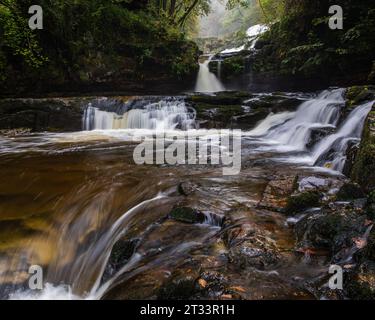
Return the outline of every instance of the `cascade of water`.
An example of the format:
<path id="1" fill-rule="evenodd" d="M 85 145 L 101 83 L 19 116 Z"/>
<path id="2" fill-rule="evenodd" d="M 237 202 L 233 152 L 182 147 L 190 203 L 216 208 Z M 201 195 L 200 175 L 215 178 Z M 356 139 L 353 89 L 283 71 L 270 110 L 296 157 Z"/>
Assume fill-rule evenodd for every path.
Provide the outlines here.
<path id="1" fill-rule="evenodd" d="M 163 100 L 156 103 L 150 103 L 146 105 L 141 109 L 133 109 L 126 112 L 122 115 L 118 115 L 117 113 L 104 111 L 94 107 L 90 104 L 84 113 L 83 126 L 84 130 L 101 130 L 124 129 L 146 129 L 157 130 L 190 129 L 195 127 L 195 113 L 187 107 L 183 101 L 167 101 Z"/>
<path id="2" fill-rule="evenodd" d="M 211 56 L 210 58 L 202 63 L 200 63 L 200 67 L 199 72 L 197 78 L 195 90 L 196 92 L 211 93 L 216 92 L 225 91 L 225 88 L 218 78 L 217 79 L 216 75 L 211 72 L 210 73 L 209 66 L 208 66 L 212 58 Z"/>
<path id="3" fill-rule="evenodd" d="M 352 111 L 337 132 L 320 141 L 314 148 L 313 153 L 313 163 L 317 165 L 328 166 L 337 171 L 343 171 L 346 160 L 346 153 L 348 145 L 350 141 L 358 141 L 361 137 L 365 120 L 372 107 L 374 102 L 369 102 L 358 107 Z"/>
<path id="4" fill-rule="evenodd" d="M 322 93 L 315 99 L 302 103 L 295 114 L 293 118 L 281 125 L 270 131 L 266 136 L 267 139 L 274 140 L 285 145 L 290 145 L 299 150 L 304 150 L 310 139 L 311 135 L 313 129 L 335 126 L 339 120 L 340 114 L 340 109 L 343 105 L 344 101 L 343 96 L 343 90 L 338 89 L 331 92 L 325 91 Z"/>
<path id="5" fill-rule="evenodd" d="M 285 112 L 277 114 L 271 114 L 264 120 L 260 122 L 256 128 L 247 133 L 250 136 L 257 137 L 261 137 L 264 142 L 272 142 L 277 145 L 269 148 L 276 151 L 285 150 L 279 146 L 288 146 L 287 150 L 291 149 L 299 151 L 305 151 L 309 154 L 301 157 L 300 161 L 294 158 L 296 162 L 302 162 L 312 165 L 328 167 L 336 171 L 342 172 L 344 168 L 346 160 L 346 153 L 349 143 L 359 141 L 362 133 L 365 120 L 374 102 L 370 102 L 359 106 L 350 113 L 347 118 L 337 130 L 337 126 L 340 120 L 341 108 L 344 106 L 343 89 L 334 89 L 336 90 L 322 92 L 319 96 L 302 104 L 295 113 L 289 112 Z M 336 131 L 323 138 L 314 145 L 311 151 L 307 151 L 307 146 L 311 141 L 312 132 L 317 129 L 323 129 L 326 128 Z"/>
<path id="6" fill-rule="evenodd" d="M 302 103 L 296 112 L 286 112 L 275 114 L 270 114 L 267 118 L 260 122 L 256 128 L 249 132 L 250 135 L 258 136 L 262 136 L 266 139 L 275 141 L 282 144 L 288 144 L 300 149 L 304 149 L 311 133 L 311 130 L 318 127 L 323 127 L 335 125 L 338 121 L 340 108 L 343 101 L 341 90 L 336 90 L 332 93 L 325 91 L 316 98 Z"/>

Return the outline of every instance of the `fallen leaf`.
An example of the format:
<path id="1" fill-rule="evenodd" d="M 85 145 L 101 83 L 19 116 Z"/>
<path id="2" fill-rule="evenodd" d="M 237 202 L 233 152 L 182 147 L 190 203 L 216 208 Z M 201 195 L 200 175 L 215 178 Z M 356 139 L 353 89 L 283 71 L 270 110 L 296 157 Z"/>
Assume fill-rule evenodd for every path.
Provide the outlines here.
<path id="1" fill-rule="evenodd" d="M 235 287 L 231 287 L 228 289 L 239 292 L 243 292 L 243 293 L 247 291 L 242 287 L 240 286 L 233 286 Z"/>
<path id="2" fill-rule="evenodd" d="M 233 296 L 229 294 L 225 294 L 220 297 L 223 299 L 232 299 L 233 297 Z"/>
<path id="3" fill-rule="evenodd" d="M 203 288 L 206 288 L 207 284 L 207 283 L 208 282 L 203 279 L 199 279 L 198 281 L 199 285 Z"/>

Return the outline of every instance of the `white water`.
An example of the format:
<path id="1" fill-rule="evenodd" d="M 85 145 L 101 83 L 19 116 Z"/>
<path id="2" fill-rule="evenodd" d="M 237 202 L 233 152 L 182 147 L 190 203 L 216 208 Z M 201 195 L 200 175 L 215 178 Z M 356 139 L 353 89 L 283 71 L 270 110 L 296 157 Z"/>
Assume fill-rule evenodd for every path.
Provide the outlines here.
<path id="1" fill-rule="evenodd" d="M 258 24 L 251 27 L 246 31 L 247 39 L 248 44 L 245 44 L 241 46 L 233 48 L 226 49 L 220 52 L 223 54 L 228 54 L 237 53 L 246 49 L 247 48 L 254 49 L 259 36 L 269 30 L 269 27 L 265 25 Z"/>
<path id="2" fill-rule="evenodd" d="M 208 66 L 210 61 L 211 61 L 211 56 L 210 58 L 202 63 L 199 64 L 200 66 L 199 72 L 197 78 L 195 89 L 196 92 L 208 93 L 212 93 L 216 92 L 225 91 L 225 88 L 218 78 L 217 78 L 215 74 L 211 73 Z"/>
<path id="3" fill-rule="evenodd" d="M 290 112 L 286 112 L 275 114 L 271 114 L 264 120 L 259 123 L 256 128 L 245 134 L 251 137 L 260 137 L 264 144 L 257 149 L 261 151 L 270 151 L 281 152 L 298 151 L 303 153 L 298 156 L 291 156 L 279 159 L 284 162 L 306 164 L 310 166 L 319 166 L 328 168 L 335 171 L 342 172 L 344 168 L 346 160 L 346 153 L 349 142 L 356 142 L 360 140 L 365 120 L 374 102 L 366 103 L 357 107 L 349 114 L 344 122 L 338 127 L 341 111 L 344 106 L 344 89 L 337 89 L 330 91 L 324 91 L 314 99 L 304 102 L 295 113 Z M 323 128 L 334 130 L 334 133 L 329 134 L 316 143 L 313 147 L 311 151 L 306 148 L 310 141 L 313 130 Z"/>
<path id="4" fill-rule="evenodd" d="M 330 163 L 325 160 L 324 156 L 327 156 L 329 151 L 333 152 L 332 156 L 332 161 L 329 166 L 336 171 L 343 171 L 346 160 L 346 153 L 349 141 L 359 141 L 361 137 L 365 120 L 372 107 L 375 102 L 369 102 L 358 107 L 351 112 L 343 124 L 336 133 L 327 137 L 318 143 L 314 148 L 312 163 L 317 164 L 326 165 Z M 318 163 L 320 159 L 322 163 Z"/>
<path id="5" fill-rule="evenodd" d="M 194 127 L 195 123 L 195 114 L 188 109 L 183 101 L 165 101 L 163 100 L 156 103 L 150 103 L 145 105 L 143 109 L 132 109 L 122 115 L 119 115 L 113 112 L 102 111 L 89 105 L 85 112 L 83 122 L 83 130 L 100 130 L 123 129 L 139 129 L 162 130 L 173 130 L 177 128 L 186 129 L 190 129 Z"/>

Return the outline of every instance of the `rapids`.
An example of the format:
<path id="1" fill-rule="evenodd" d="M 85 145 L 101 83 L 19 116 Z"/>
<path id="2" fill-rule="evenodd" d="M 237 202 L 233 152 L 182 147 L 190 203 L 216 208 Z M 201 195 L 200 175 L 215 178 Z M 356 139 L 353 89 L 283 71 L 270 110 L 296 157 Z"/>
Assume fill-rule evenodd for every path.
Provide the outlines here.
<path id="1" fill-rule="evenodd" d="M 259 163 L 255 166 L 245 165 L 238 177 L 223 177 L 219 166 L 155 166 L 138 166 L 133 163 L 134 137 L 152 140 L 155 133 L 165 130 L 176 132 L 177 136 L 186 129 L 202 136 L 212 135 L 211 130 L 200 129 L 195 114 L 182 98 L 145 103 L 143 107 L 116 109 L 89 104 L 82 119 L 83 131 L 74 133 L 40 133 L 12 138 L 0 137 L 0 172 L 2 179 L 0 186 L 0 297 L 13 299 L 55 299 L 152 298 L 154 294 L 135 285 L 138 280 L 161 281 L 191 260 L 208 263 L 213 258 L 218 265 L 225 264 L 225 250 L 218 241 L 221 229 L 217 215 L 224 216 L 234 211 L 239 213 L 231 218 L 256 225 L 267 233 L 271 230 L 270 236 L 277 247 L 286 252 L 292 252 L 294 239 L 283 215 L 255 209 L 271 174 L 297 172 L 307 175 L 318 175 L 323 178 L 341 175 L 349 142 L 359 142 L 365 119 L 371 108 L 371 103 L 360 105 L 348 113 L 344 113 L 343 89 L 325 91 L 302 103 L 296 111 L 271 114 L 251 130 L 243 133 L 243 163 Z M 229 270 L 235 276 L 234 282 L 249 287 L 251 292 L 263 292 L 266 297 L 272 295 L 276 285 L 281 297 L 290 297 L 296 288 L 291 283 L 293 277 L 311 277 L 321 270 L 317 267 L 307 267 L 305 262 L 289 254 L 288 263 L 268 272 L 250 269 L 246 275 L 240 270 Z M 203 223 L 185 224 L 165 218 L 173 207 L 182 203 L 187 206 L 200 208 L 207 216 Z M 112 273 L 108 266 L 112 248 L 120 239 L 135 240 L 137 244 L 127 262 Z M 27 290 L 28 266 L 36 264 L 43 266 L 45 287 L 40 293 Z M 215 91 L 223 89 L 222 85 L 209 74 L 206 62 L 200 73 L 197 86 L 198 91 Z M 190 181 L 197 185 L 197 191 L 187 198 L 177 192 L 177 186 L 183 181 Z M 312 133 L 318 129 L 327 130 L 327 134 L 310 148 Z M 277 278 L 267 289 L 262 280 Z M 277 283 L 288 283 L 288 289 L 280 289 Z M 247 212 L 246 218 L 241 212 Z"/>

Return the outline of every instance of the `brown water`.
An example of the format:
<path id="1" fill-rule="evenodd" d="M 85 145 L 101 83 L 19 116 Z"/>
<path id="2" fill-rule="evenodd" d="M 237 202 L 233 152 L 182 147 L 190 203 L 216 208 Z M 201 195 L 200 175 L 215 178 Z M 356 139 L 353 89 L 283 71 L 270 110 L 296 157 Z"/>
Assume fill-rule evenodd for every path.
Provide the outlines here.
<path id="1" fill-rule="evenodd" d="M 345 143 L 359 138 L 364 120 L 371 106 L 364 105 L 353 111 L 342 126 L 337 122 L 343 102 L 341 90 L 334 90 L 302 104 L 298 111 L 271 115 L 250 132 L 246 132 L 242 137 L 242 170 L 238 176 L 224 176 L 221 166 L 205 165 L 136 165 L 133 158 L 134 136 L 152 138 L 153 131 L 144 129 L 102 130 L 54 134 L 50 133 L 0 138 L 0 297 L 20 299 L 34 298 L 47 299 L 151 299 L 163 296 L 159 291 L 172 279 L 180 278 L 224 275 L 226 283 L 244 299 L 304 299 L 313 297 L 305 282 L 327 272 L 328 266 L 325 251 L 313 257 L 296 252 L 296 239 L 285 215 L 261 209 L 257 206 L 269 182 L 285 175 L 316 176 L 333 181 L 343 177 L 327 169 L 311 167 L 317 157 L 320 165 L 340 167 L 344 164 Z M 183 119 L 190 126 L 193 120 L 182 102 L 176 108 L 172 102 L 149 105 L 146 113 L 139 109 L 121 118 L 121 127 L 143 123 L 147 129 L 163 128 L 181 134 L 176 128 L 176 119 Z M 236 247 L 243 242 L 253 240 L 253 247 L 242 247 L 251 255 L 261 248 L 278 256 L 265 267 L 248 266 L 235 262 L 242 253 L 236 254 Z M 120 240 L 137 242 L 127 261 L 117 270 L 108 271 L 108 264 L 113 246 Z M 204 223 L 188 224 L 172 220 L 167 216 L 176 205 L 195 208 L 207 215 Z M 116 115 L 91 109 L 85 122 L 90 128 L 105 129 L 120 121 Z M 323 139 L 311 152 L 301 149 L 309 140 L 311 130 L 317 127 L 337 127 L 337 132 Z M 45 288 L 41 292 L 28 290 L 28 270 L 30 265 L 39 265 L 43 268 Z M 195 294 L 194 298 L 220 298 L 224 291 L 217 287 L 204 295 Z M 177 188 L 184 181 L 194 186 L 194 192 L 187 196 L 181 195 Z M 193 131 L 200 136 L 212 136 L 213 130 Z"/>
<path id="2" fill-rule="evenodd" d="M 294 254 L 294 239 L 292 231 L 285 224 L 286 219 L 283 215 L 255 209 L 260 199 L 268 178 L 277 172 L 289 172 L 297 168 L 286 165 L 266 165 L 250 166 L 256 159 L 264 159 L 264 154 L 249 154 L 243 158 L 245 167 L 239 176 L 223 176 L 221 167 L 203 166 L 139 166 L 134 164 L 133 157 L 134 143 L 99 133 L 82 133 L 74 134 L 45 134 L 14 138 L 2 138 L 2 149 L 0 155 L 0 198 L 0 274 L 1 292 L 4 298 L 10 293 L 23 293 L 16 297 L 30 298 L 24 285 L 29 276 L 27 272 L 30 265 L 41 265 L 45 271 L 44 281 L 52 286 L 42 294 L 41 298 L 99 298 L 107 295 L 112 298 L 152 298 L 152 293 L 142 289 L 142 282 L 150 276 L 154 282 L 181 268 L 188 258 L 201 265 L 207 264 L 208 269 L 224 268 L 233 283 L 249 288 L 249 298 L 275 297 L 282 298 L 301 294 L 299 289 L 290 284 L 288 280 L 307 272 L 311 277 L 311 268 L 307 268 L 302 259 Z M 207 224 L 186 224 L 164 219 L 175 204 L 190 206 L 231 218 L 235 225 L 251 224 L 263 231 L 287 257 L 283 265 L 275 266 L 279 273 L 270 273 L 231 267 L 222 255 L 228 250 L 219 240 L 223 229 L 218 226 Z M 140 243 L 135 254 L 123 269 L 105 283 L 101 280 L 112 247 L 119 238 L 125 236 L 129 239 L 138 238 Z M 189 181 L 198 185 L 198 191 L 188 197 L 180 196 L 176 188 L 182 181 Z M 61 289 L 60 285 L 68 285 L 69 289 Z M 134 284 L 139 283 L 139 278 L 143 279 L 135 290 Z"/>

